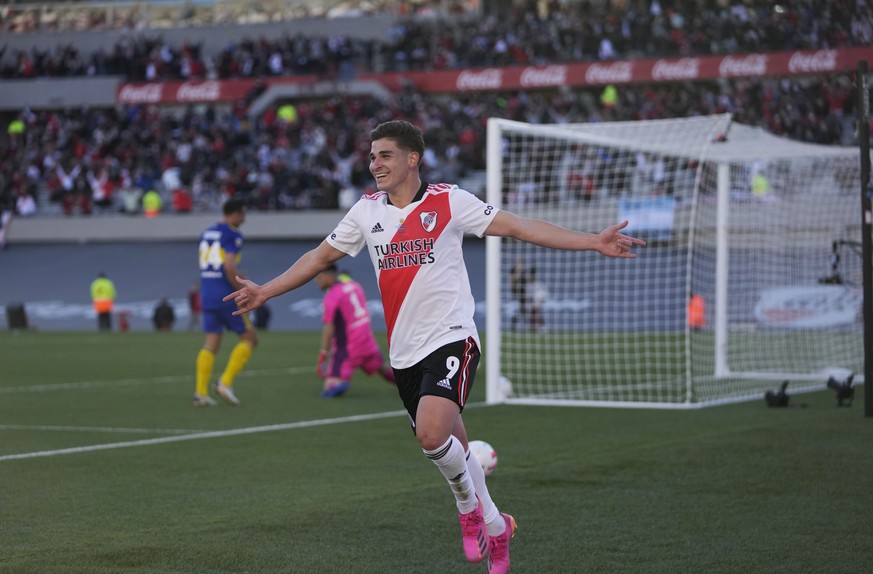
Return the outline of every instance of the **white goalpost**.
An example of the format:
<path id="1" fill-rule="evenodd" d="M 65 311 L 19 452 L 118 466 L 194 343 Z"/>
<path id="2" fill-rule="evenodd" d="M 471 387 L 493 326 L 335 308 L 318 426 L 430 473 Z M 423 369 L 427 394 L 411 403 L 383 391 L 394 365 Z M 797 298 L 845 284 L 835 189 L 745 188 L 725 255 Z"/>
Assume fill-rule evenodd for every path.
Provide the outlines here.
<path id="1" fill-rule="evenodd" d="M 804 144 L 736 123 L 727 114 L 669 120 L 583 124 L 536 125 L 491 118 L 488 125 L 487 202 L 569 228 L 595 232 L 624 219 L 631 221 L 626 233 L 648 240 L 635 260 L 611 259 L 595 253 L 548 250 L 519 241 L 487 238 L 486 400 L 527 404 L 686 408 L 756 399 L 788 380 L 788 393 L 822 389 L 830 376 L 840 381 L 863 372 L 863 344 L 858 150 L 853 148 Z"/>

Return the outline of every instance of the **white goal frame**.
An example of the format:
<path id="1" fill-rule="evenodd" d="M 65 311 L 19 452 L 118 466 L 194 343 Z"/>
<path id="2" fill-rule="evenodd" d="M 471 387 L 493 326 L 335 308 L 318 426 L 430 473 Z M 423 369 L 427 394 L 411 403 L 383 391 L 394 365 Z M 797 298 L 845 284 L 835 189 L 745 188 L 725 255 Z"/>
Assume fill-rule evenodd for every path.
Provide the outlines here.
<path id="1" fill-rule="evenodd" d="M 858 148 L 807 144 L 775 136 L 761 129 L 734 123 L 729 114 L 704 118 L 589 124 L 536 125 L 496 118 L 489 119 L 487 129 L 487 166 L 486 201 L 500 209 L 503 205 L 504 134 L 507 130 L 598 145 L 620 146 L 625 149 L 666 154 L 716 165 L 715 280 L 711 327 L 714 344 L 714 368 L 711 376 L 714 381 L 736 377 L 755 380 L 772 387 L 772 381 L 792 380 L 791 392 L 809 392 L 824 389 L 830 370 L 812 372 L 738 371 L 730 367 L 728 358 L 730 329 L 728 301 L 732 177 L 730 165 L 760 159 L 835 158 L 857 161 Z M 488 403 L 688 409 L 744 401 L 761 399 L 764 393 L 760 389 L 705 398 L 696 397 L 690 365 L 686 374 L 684 400 L 670 402 L 547 398 L 512 395 L 502 373 L 503 302 L 502 297 L 507 270 L 500 259 L 505 239 L 486 237 L 486 399 Z M 678 124 L 685 125 L 693 134 L 696 129 L 699 142 L 680 145 L 658 139 L 657 132 Z M 692 224 L 688 230 L 687 242 L 693 243 L 695 230 Z M 690 334 L 686 329 L 686 353 L 691 353 Z M 833 373 L 839 376 L 846 373 L 837 365 Z M 863 368 L 854 381 L 863 381 Z M 647 256 L 643 247 L 638 251 L 641 258 Z M 855 223 L 860 231 L 860 210 Z M 691 207 L 693 221 L 696 201 Z"/>

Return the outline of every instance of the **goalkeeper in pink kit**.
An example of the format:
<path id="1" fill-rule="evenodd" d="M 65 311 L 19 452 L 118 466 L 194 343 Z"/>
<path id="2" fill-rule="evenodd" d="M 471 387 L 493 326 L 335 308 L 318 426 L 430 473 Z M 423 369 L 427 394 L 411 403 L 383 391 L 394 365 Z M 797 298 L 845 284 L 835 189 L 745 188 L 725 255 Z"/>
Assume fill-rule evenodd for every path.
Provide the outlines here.
<path id="1" fill-rule="evenodd" d="M 349 389 L 351 376 L 359 368 L 369 375 L 379 373 L 386 381 L 394 382 L 394 373 L 385 360 L 372 331 L 371 322 L 365 294 L 360 284 L 343 275 L 338 274 L 336 265 L 331 265 L 316 276 L 315 280 L 319 287 L 325 291 L 322 337 L 317 369 L 318 376 L 324 380 L 324 388 L 320 396 L 324 398 L 334 398 L 342 395 Z"/>

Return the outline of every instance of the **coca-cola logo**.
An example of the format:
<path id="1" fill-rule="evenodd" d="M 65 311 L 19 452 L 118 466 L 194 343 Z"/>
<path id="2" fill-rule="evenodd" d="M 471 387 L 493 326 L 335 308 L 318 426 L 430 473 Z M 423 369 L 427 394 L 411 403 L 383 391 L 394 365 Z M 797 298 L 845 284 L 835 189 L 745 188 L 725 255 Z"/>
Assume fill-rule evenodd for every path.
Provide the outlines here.
<path id="1" fill-rule="evenodd" d="M 791 73 L 827 72 L 836 70 L 837 66 L 837 50 L 820 50 L 813 53 L 794 52 L 790 58 L 788 66 Z"/>
<path id="2" fill-rule="evenodd" d="M 744 76 L 760 76 L 767 73 L 768 56 L 760 54 L 751 54 L 744 56 L 737 57 L 731 56 L 726 56 L 719 65 L 719 75 L 723 77 Z"/>
<path id="3" fill-rule="evenodd" d="M 684 58 L 677 60 L 658 60 L 654 65 L 652 71 L 652 79 L 660 81 L 696 79 L 699 77 L 700 60 L 697 58 Z"/>
<path id="4" fill-rule="evenodd" d="M 624 83 L 629 82 L 633 79 L 633 63 L 629 62 L 616 62 L 611 64 L 601 64 L 597 63 L 590 65 L 585 74 L 586 83 L 593 84 Z"/>
<path id="5" fill-rule="evenodd" d="M 456 88 L 459 90 L 475 90 L 498 89 L 502 87 L 502 73 L 499 69 L 490 68 L 480 71 L 464 71 L 459 74 L 456 81 Z"/>
<path id="6" fill-rule="evenodd" d="M 163 92 L 161 84 L 151 84 L 137 85 L 125 84 L 119 92 L 118 99 L 120 103 L 129 104 L 140 104 L 157 103 L 162 100 Z"/>
<path id="7" fill-rule="evenodd" d="M 562 65 L 551 65 L 544 68 L 527 67 L 521 72 L 520 82 L 522 86 L 527 87 L 562 85 L 566 83 L 568 68 Z"/>
<path id="8" fill-rule="evenodd" d="M 181 102 L 204 101 L 218 101 L 221 91 L 219 83 L 214 81 L 208 81 L 197 84 L 192 84 L 186 83 L 181 85 L 176 92 L 176 100 Z"/>

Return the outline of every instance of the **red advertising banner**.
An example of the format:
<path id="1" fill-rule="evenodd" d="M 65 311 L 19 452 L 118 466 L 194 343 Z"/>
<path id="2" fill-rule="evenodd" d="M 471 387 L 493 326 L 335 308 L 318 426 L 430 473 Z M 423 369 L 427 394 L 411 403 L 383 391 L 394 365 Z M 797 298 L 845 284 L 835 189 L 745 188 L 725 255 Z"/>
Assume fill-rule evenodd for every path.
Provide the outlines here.
<path id="1" fill-rule="evenodd" d="M 372 74 L 363 74 L 356 79 L 377 81 L 391 91 L 399 91 L 407 82 L 423 93 L 452 93 L 459 92 L 540 89 L 561 86 L 581 87 L 614 84 L 710 80 L 726 78 L 804 75 L 840 73 L 855 69 L 859 60 L 873 61 L 873 46 L 771 53 L 760 53 L 559 64 L 540 66 L 517 66 L 438 71 Z M 257 85 L 254 79 L 182 81 L 152 83 L 126 83 L 119 86 L 117 96 L 118 104 L 175 104 L 237 101 L 242 99 Z M 313 76 L 263 79 L 265 85 L 290 84 L 312 87 L 337 85 L 337 82 L 324 82 Z M 327 90 L 314 90 L 310 93 L 323 93 Z"/>

